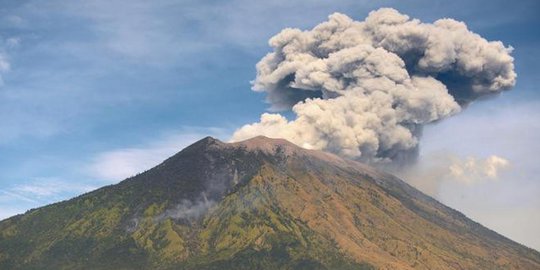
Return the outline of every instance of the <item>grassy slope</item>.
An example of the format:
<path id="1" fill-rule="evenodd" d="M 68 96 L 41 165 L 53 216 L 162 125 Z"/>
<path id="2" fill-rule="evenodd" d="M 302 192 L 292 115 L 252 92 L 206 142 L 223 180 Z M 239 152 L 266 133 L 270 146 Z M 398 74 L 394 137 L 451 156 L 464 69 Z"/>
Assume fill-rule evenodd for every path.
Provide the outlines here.
<path id="1" fill-rule="evenodd" d="M 156 221 L 155 217 L 169 207 L 168 202 L 157 199 L 145 208 L 136 230 L 129 230 L 129 217 L 136 213 L 129 194 L 137 191 L 114 192 L 111 188 L 102 189 L 71 200 L 31 211 L 24 215 L 15 217 L 0 223 L 0 269 L 196 269 L 310 269 L 372 269 L 368 263 L 358 263 L 339 252 L 334 242 L 319 236 L 301 222 L 279 208 L 275 195 L 262 189 L 261 174 L 228 196 L 211 210 L 211 215 L 202 220 L 175 222 L 171 219 Z"/>

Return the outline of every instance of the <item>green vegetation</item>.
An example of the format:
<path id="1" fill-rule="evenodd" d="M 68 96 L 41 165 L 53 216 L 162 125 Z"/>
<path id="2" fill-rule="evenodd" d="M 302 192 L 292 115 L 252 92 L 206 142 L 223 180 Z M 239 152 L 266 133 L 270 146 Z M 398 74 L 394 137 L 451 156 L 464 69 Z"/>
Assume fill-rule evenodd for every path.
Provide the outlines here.
<path id="1" fill-rule="evenodd" d="M 161 220 L 155 218 L 166 210 L 166 203 L 155 201 L 144 208 L 134 229 L 130 229 L 129 218 L 138 212 L 126 206 L 122 195 L 102 195 L 108 190 L 103 190 L 64 202 L 28 212 L 24 215 L 11 218 L 0 223 L 0 269 L 280 269 L 371 269 L 368 263 L 360 264 L 340 253 L 334 243 L 320 236 L 282 210 L 271 193 L 260 190 L 261 180 L 256 178 L 251 183 L 226 196 L 220 203 L 211 209 L 211 215 L 188 224 L 168 218 Z M 107 203 L 92 203 L 95 197 L 108 199 Z"/>

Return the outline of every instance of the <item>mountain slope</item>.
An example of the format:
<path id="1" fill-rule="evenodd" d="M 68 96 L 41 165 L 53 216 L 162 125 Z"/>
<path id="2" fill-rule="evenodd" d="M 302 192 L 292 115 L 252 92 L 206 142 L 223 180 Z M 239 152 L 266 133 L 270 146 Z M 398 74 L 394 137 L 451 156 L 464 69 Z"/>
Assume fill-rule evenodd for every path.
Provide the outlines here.
<path id="1" fill-rule="evenodd" d="M 70 200 L 33 210 L 0 222 L 0 269 L 503 269 L 540 269 L 540 254 L 481 226 L 460 213 L 441 204 L 394 177 L 359 163 L 321 152 L 302 149 L 284 140 L 257 137 L 244 142 L 229 144 L 208 137 L 183 150 L 152 169 L 115 185 L 102 188 Z"/>

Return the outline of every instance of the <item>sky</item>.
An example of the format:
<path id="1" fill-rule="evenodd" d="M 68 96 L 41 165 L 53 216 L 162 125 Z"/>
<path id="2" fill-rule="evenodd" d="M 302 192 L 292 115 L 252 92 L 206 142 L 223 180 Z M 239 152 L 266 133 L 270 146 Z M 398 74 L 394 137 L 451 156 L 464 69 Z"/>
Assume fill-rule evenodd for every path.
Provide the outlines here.
<path id="1" fill-rule="evenodd" d="M 383 7 L 392 7 L 423 22 L 432 22 L 441 18 L 452 18 L 465 22 L 470 29 L 488 40 L 500 40 L 507 46 L 512 46 L 517 82 L 513 89 L 497 97 L 475 102 L 460 114 L 426 126 L 421 140 L 418 166 L 399 174 L 414 186 L 486 226 L 527 246 L 540 250 L 540 167 L 536 159 L 540 149 L 540 94 L 537 88 L 540 66 L 540 2 L 536 1 L 330 1 L 173 1 L 167 0 L 147 1 L 44 1 L 25 0 L 0 2 L 0 219 L 57 201 L 64 200 L 102 186 L 116 183 L 125 178 L 152 167 L 196 140 L 209 135 L 227 141 L 238 128 L 245 124 L 256 122 L 271 107 L 265 101 L 265 94 L 252 91 L 250 82 L 256 78 L 255 64 L 271 50 L 267 40 L 286 27 L 311 29 L 336 11 L 362 21 L 370 11 Z"/>

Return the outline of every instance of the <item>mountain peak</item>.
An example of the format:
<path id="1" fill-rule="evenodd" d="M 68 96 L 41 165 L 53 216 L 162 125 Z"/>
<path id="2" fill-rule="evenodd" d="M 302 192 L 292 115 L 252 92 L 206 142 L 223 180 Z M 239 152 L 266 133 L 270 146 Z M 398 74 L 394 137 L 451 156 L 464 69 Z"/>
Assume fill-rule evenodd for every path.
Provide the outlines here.
<path id="1" fill-rule="evenodd" d="M 244 148 L 249 151 L 260 151 L 269 154 L 274 154 L 278 151 L 287 155 L 289 155 L 299 151 L 302 151 L 303 149 L 296 145 L 284 139 L 278 138 L 271 138 L 264 136 L 258 136 L 242 141 L 229 143 L 228 145 L 232 147 L 240 147 Z"/>
<path id="2" fill-rule="evenodd" d="M 324 153 L 321 151 L 317 151 L 305 149 L 281 138 L 271 138 L 261 135 L 245 140 L 225 143 L 216 138 L 209 136 L 205 137 L 189 146 L 181 152 L 186 150 L 205 151 L 209 149 L 241 149 L 250 152 L 261 152 L 270 155 L 280 154 L 283 155 L 302 154 L 306 154 L 309 152 L 317 152 Z"/>
<path id="3" fill-rule="evenodd" d="M 206 146 L 217 145 L 221 145 L 225 144 L 225 143 L 216 138 L 209 136 L 207 136 L 203 138 L 189 146 L 189 147 L 194 146 Z"/>
<path id="4" fill-rule="evenodd" d="M 238 149 L 241 149 L 248 152 L 261 152 L 270 155 L 274 155 L 279 154 L 279 155 L 306 154 L 308 150 L 300 147 L 284 139 L 278 138 L 271 138 L 264 136 L 256 136 L 246 140 L 226 143 L 216 138 L 209 136 L 207 136 L 189 146 L 181 152 L 205 152 L 213 150 Z"/>

